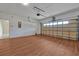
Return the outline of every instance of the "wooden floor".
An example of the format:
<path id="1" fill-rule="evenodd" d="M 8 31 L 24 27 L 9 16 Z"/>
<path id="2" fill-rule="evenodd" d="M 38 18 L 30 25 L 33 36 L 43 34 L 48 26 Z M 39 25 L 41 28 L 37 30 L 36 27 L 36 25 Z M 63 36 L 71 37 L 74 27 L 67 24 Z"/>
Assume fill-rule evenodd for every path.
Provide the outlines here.
<path id="1" fill-rule="evenodd" d="M 79 55 L 78 49 L 77 46 L 77 41 L 67 40 L 54 38 L 54 37 L 43 36 L 37 35 L 39 36 L 32 36 L 19 38 L 9 39 L 1 39 L 0 42 L 0 55 L 5 56 L 9 56 L 7 55 L 14 56 L 69 56 L 72 55 L 70 56 L 77 55 L 75 56 Z"/>

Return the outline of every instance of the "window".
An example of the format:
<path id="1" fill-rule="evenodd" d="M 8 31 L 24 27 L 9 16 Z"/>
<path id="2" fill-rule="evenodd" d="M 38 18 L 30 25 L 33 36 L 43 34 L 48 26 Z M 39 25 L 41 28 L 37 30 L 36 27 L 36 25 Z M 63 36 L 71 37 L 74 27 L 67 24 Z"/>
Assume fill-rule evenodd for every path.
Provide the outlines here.
<path id="1" fill-rule="evenodd" d="M 57 22 L 54 22 L 53 25 L 57 25 Z"/>
<path id="2" fill-rule="evenodd" d="M 64 21 L 63 24 L 69 24 L 69 21 Z"/>
<path id="3" fill-rule="evenodd" d="M 59 26 L 60 25 L 64 22 L 58 22 Z"/>
<path id="4" fill-rule="evenodd" d="M 60 25 L 65 24 L 69 24 L 69 21 L 62 21 L 64 22 L 60 21 L 62 22 L 55 22 L 51 23 L 53 22 L 44 24 L 44 26 L 48 26 L 51 25 L 49 26 L 54 25 Z"/>

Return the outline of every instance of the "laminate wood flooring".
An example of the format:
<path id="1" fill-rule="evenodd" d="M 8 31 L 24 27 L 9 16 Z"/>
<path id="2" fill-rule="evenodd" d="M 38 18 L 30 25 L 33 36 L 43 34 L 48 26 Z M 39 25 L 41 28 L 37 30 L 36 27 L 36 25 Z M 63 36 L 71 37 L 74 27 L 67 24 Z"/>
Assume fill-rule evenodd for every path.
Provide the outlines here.
<path id="1" fill-rule="evenodd" d="M 64 39 L 57 38 L 53 37 L 46 36 L 36 35 L 38 36 L 33 36 L 23 37 L 8 39 L 0 39 L 0 55 L 3 56 L 75 56 L 79 55 L 78 48 L 78 43 L 77 45 L 78 41 L 76 41 Z"/>

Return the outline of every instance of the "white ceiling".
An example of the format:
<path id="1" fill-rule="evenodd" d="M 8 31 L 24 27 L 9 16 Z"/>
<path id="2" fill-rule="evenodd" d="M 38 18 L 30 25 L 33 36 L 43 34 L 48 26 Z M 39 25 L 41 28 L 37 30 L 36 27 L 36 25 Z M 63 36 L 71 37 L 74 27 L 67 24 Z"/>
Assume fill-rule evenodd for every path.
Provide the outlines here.
<path id="1" fill-rule="evenodd" d="M 1 4 L 0 2 L 0 12 L 9 13 L 7 14 L 12 14 L 20 16 L 24 16 L 28 17 L 29 16 L 34 19 L 41 19 L 46 17 L 55 15 L 60 13 L 65 12 L 69 10 L 74 9 L 79 7 L 79 4 L 77 3 L 30 3 L 29 5 L 25 6 L 20 3 L 3 3 Z M 43 16 L 38 16 L 36 15 L 38 11 L 37 10 L 34 10 L 33 7 L 35 6 L 45 11 L 46 12 L 43 12 L 39 11 L 42 15 L 45 15 Z"/>

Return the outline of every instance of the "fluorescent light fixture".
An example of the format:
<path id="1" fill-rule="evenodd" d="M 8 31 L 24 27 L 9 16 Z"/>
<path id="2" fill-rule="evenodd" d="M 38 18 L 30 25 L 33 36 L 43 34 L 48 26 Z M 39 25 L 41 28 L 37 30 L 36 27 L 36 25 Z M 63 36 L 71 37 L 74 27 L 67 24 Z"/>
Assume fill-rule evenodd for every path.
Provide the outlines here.
<path id="1" fill-rule="evenodd" d="M 30 3 L 22 3 L 22 5 L 26 6 Z"/>

